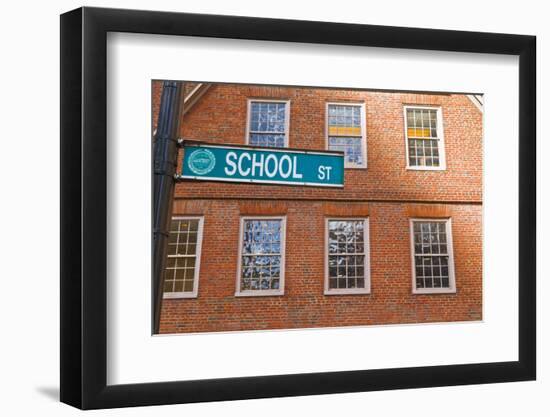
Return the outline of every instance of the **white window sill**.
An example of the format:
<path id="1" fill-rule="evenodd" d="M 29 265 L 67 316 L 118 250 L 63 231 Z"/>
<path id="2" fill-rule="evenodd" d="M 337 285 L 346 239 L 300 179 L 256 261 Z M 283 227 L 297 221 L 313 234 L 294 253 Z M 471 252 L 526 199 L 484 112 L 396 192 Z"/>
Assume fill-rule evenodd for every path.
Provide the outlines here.
<path id="1" fill-rule="evenodd" d="M 251 291 L 236 292 L 234 297 L 252 297 L 273 296 L 282 296 L 284 295 L 284 291 L 276 290 L 255 290 Z"/>
<path id="2" fill-rule="evenodd" d="M 163 299 L 182 299 L 197 298 L 198 294 L 195 292 L 173 292 L 169 293 L 164 293 L 163 295 Z"/>
<path id="3" fill-rule="evenodd" d="M 428 289 L 413 289 L 412 293 L 416 295 L 417 293 L 418 295 L 425 294 L 454 294 L 456 293 L 456 289 L 452 288 L 430 288 Z"/>
<path id="4" fill-rule="evenodd" d="M 331 290 L 325 290 L 323 295 L 366 295 L 370 294 L 370 289 L 333 289 Z"/>
<path id="5" fill-rule="evenodd" d="M 417 166 L 419 167 L 413 166 L 408 166 L 407 165 L 406 170 L 415 171 L 446 171 L 446 167 L 443 166 L 441 167 Z"/>

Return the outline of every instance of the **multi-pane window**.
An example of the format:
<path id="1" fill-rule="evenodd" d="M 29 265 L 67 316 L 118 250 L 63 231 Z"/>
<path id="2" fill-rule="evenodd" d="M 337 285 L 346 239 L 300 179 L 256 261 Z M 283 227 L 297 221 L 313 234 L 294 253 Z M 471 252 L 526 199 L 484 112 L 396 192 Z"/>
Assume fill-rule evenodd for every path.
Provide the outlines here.
<path id="1" fill-rule="evenodd" d="M 451 224 L 449 219 L 442 220 L 411 220 L 411 230 L 412 239 L 414 291 L 419 293 L 426 292 L 454 292 L 455 287 L 454 278 L 454 272 L 452 252 L 452 245 Z"/>
<path id="2" fill-rule="evenodd" d="M 265 147 L 287 147 L 288 125 L 288 113 L 289 103 L 285 101 L 262 101 L 250 100 L 249 105 L 248 136 L 247 140 L 249 145 Z"/>
<path id="3" fill-rule="evenodd" d="M 363 116 L 365 107 L 361 104 L 330 104 L 329 102 L 327 112 L 328 149 L 345 152 L 345 167 L 366 167 L 366 141 Z"/>
<path id="4" fill-rule="evenodd" d="M 325 287 L 325 294 L 358 293 L 368 293 L 370 289 L 369 266 L 368 219 L 327 219 L 327 228 L 328 257 L 327 262 L 327 279 Z"/>
<path id="5" fill-rule="evenodd" d="M 442 133 L 440 112 L 440 108 L 412 107 L 405 107 L 408 168 L 435 169 L 445 169 L 445 164 L 443 137 Z"/>
<path id="6" fill-rule="evenodd" d="M 175 217 L 171 221 L 167 249 L 167 257 L 164 278 L 164 297 L 196 297 L 198 289 L 198 281 L 200 261 L 200 254 L 202 238 L 202 225 L 203 219 L 198 217 L 188 218 L 181 218 Z"/>
<path id="7" fill-rule="evenodd" d="M 284 265 L 285 218 L 261 218 L 241 218 L 241 234 L 240 263 L 238 271 L 238 278 L 237 295 L 256 295 L 283 294 Z"/>

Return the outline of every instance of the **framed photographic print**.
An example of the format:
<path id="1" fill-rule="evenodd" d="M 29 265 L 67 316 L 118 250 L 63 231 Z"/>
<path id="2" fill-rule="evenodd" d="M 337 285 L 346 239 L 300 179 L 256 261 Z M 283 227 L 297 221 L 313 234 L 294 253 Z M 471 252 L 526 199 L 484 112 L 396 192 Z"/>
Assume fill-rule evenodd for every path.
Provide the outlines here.
<path id="1" fill-rule="evenodd" d="M 243 17 L 89 8 L 82 8 L 61 15 L 61 401 L 85 409 L 533 380 L 536 374 L 535 259 L 535 37 L 526 36 Z"/>

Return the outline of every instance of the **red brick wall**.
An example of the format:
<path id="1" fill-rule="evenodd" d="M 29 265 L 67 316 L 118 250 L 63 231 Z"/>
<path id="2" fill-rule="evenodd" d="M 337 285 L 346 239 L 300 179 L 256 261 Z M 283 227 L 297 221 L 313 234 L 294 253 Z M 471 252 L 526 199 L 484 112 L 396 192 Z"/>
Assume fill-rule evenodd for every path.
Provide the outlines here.
<path id="1" fill-rule="evenodd" d="M 198 182 L 177 184 L 174 214 L 201 214 L 205 217 L 198 299 L 166 299 L 163 304 L 161 328 L 162 333 L 280 328 L 321 327 L 347 325 L 475 320 L 481 319 L 482 303 L 482 114 L 466 96 L 451 94 L 420 94 L 216 84 L 212 86 L 182 120 L 181 137 L 217 143 L 245 143 L 247 98 L 278 98 L 291 100 L 289 147 L 325 149 L 325 107 L 327 101 L 364 101 L 366 109 L 368 169 L 346 169 L 344 190 L 334 189 Z M 270 297 L 235 297 L 240 215 L 273 213 L 287 215 L 285 295 Z M 324 295 L 324 222 L 325 216 L 370 216 L 371 295 Z M 412 295 L 409 218 L 414 217 L 452 217 L 457 294 Z M 443 171 L 420 171 L 406 170 L 403 108 L 404 104 L 425 104 L 442 106 L 447 169 Z M 153 84 L 153 120 L 158 112 L 161 84 Z"/>

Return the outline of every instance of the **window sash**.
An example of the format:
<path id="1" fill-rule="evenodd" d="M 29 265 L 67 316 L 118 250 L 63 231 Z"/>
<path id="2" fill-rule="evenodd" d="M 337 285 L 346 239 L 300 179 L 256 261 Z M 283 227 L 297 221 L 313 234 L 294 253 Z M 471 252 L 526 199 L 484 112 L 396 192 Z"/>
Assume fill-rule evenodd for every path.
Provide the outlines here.
<path id="1" fill-rule="evenodd" d="M 441 170 L 445 169 L 445 163 L 444 146 L 441 116 L 441 107 L 404 106 L 404 110 L 407 168 L 434 170 Z M 429 114 L 425 118 L 423 114 Z"/>
<path id="2" fill-rule="evenodd" d="M 163 293 L 163 298 L 183 298 L 196 297 L 198 290 L 198 279 L 200 268 L 200 255 L 202 243 L 202 217 L 172 217 L 172 222 L 178 222 L 178 230 L 173 230 L 172 225 L 168 233 L 177 235 L 176 243 L 169 244 L 170 246 L 175 247 L 176 253 L 167 254 L 167 260 L 175 260 L 174 266 L 166 265 L 163 272 L 165 274 Z M 187 266 L 189 261 L 185 262 L 185 266 L 178 265 L 178 259 L 194 259 L 193 266 Z M 189 251 L 189 245 L 194 245 L 194 253 L 177 253 L 181 246 L 187 251 Z M 189 222 L 187 229 L 181 230 L 181 222 Z M 190 238 L 192 234 L 196 234 L 196 238 L 194 242 L 190 243 Z M 178 279 L 178 271 L 182 271 L 184 277 Z M 192 270 L 190 278 L 186 275 Z M 168 281 L 166 275 L 172 275 Z M 196 226 L 191 227 L 193 222 L 196 222 Z M 171 290 L 166 289 L 171 283 Z M 192 282 L 190 288 L 187 283 Z M 184 241 L 180 242 L 183 236 Z"/>
<path id="3" fill-rule="evenodd" d="M 326 265 L 325 278 L 325 295 L 337 294 L 362 293 L 370 293 L 369 246 L 369 233 L 368 218 L 328 218 L 326 222 L 325 265 Z M 338 222 L 355 223 L 353 228 L 350 232 L 352 239 L 345 233 L 337 233 L 336 239 L 331 238 L 331 224 Z M 362 224 L 362 235 L 360 240 L 357 239 L 358 230 L 356 224 Z M 344 260 L 344 264 L 334 266 L 331 262 L 338 262 L 339 258 Z M 343 244 L 347 247 L 342 251 L 339 251 L 338 244 Z M 344 235 L 345 242 L 339 242 L 338 235 Z M 354 252 L 348 252 L 348 245 L 353 245 Z M 331 252 L 332 245 L 336 245 L 336 251 Z M 362 250 L 357 251 L 357 246 L 362 246 Z M 335 268 L 337 275 L 332 275 Z M 353 270 L 353 275 L 349 273 L 350 269 Z M 341 269 L 343 274 L 339 275 Z"/>
<path id="4" fill-rule="evenodd" d="M 410 219 L 411 239 L 411 259 L 412 263 L 413 293 L 454 293 L 456 290 L 454 276 L 454 264 L 452 242 L 452 227 L 450 219 Z M 418 244 L 415 239 L 418 234 L 422 243 L 422 238 L 427 235 L 429 243 L 420 246 L 421 251 L 417 251 Z M 445 252 L 433 253 L 434 240 L 436 243 L 437 250 L 441 250 L 441 245 L 445 245 Z M 430 253 L 422 253 L 422 248 L 428 246 Z M 432 231 L 432 224 L 438 224 L 437 229 Z M 445 235 L 445 242 L 440 241 L 440 235 Z M 439 225 L 444 224 L 444 230 L 442 231 Z M 423 260 L 427 258 L 429 261 L 427 265 Z M 420 232 L 415 231 L 418 225 Z M 425 226 L 429 231 L 423 230 Z M 422 274 L 416 274 L 420 270 Z M 436 236 L 435 240 L 432 236 Z"/>
<path id="5" fill-rule="evenodd" d="M 362 130 L 363 126 L 362 119 L 362 104 L 345 104 L 329 103 L 327 109 L 328 113 L 327 118 L 327 124 L 329 128 L 329 135 L 334 136 L 362 136 Z M 330 113 L 334 111 L 348 110 L 349 108 L 350 114 L 340 114 L 334 115 Z M 337 129 L 343 129 L 342 133 Z M 336 118 L 336 123 L 331 123 L 335 120 Z M 331 127 L 334 133 L 331 133 Z M 359 132 L 354 134 L 353 132 L 358 132 Z"/>

